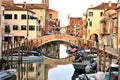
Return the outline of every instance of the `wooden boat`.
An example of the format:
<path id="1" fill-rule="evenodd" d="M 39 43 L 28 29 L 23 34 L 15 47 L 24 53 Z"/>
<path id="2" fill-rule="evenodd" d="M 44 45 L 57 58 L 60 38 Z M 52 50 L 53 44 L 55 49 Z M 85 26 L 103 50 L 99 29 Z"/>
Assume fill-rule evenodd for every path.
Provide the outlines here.
<path id="1" fill-rule="evenodd" d="M 89 64 L 92 62 L 90 61 L 92 61 L 97 57 L 90 56 L 86 56 L 84 57 L 80 57 L 83 59 L 80 61 L 76 61 L 78 60 L 73 61 L 73 65 L 74 69 L 79 69 L 83 70 L 84 69 L 85 71 L 85 67 Z"/>
<path id="2" fill-rule="evenodd" d="M 1 71 L 0 74 L 0 80 L 8 80 L 13 76 L 15 75 L 16 71 L 16 69 L 7 69 L 9 70 Z"/>

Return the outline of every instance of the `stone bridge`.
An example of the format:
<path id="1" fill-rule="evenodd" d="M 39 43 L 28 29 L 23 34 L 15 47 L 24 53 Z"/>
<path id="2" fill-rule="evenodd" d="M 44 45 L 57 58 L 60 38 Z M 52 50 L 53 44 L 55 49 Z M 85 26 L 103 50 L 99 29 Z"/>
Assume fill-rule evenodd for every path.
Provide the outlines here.
<path id="1" fill-rule="evenodd" d="M 29 44 L 29 46 L 36 47 L 38 47 L 46 43 L 54 41 L 62 41 L 72 43 L 76 45 L 77 46 L 79 46 L 80 43 L 84 43 L 89 45 L 90 46 L 94 45 L 94 41 L 86 40 L 80 38 L 75 36 L 68 35 L 56 34 L 51 34 L 53 35 L 48 35 L 37 38 L 29 40 L 27 40 L 26 38 L 25 43 L 27 46 Z M 27 43 L 28 43 L 28 44 L 27 44 Z"/>
<path id="2" fill-rule="evenodd" d="M 78 46 L 78 47 L 83 45 L 83 47 L 85 43 L 86 44 L 89 46 L 93 46 L 94 45 L 94 41 L 86 40 L 82 39 L 79 37 L 69 35 L 55 34 L 51 34 L 53 35 L 48 35 L 33 39 L 28 39 L 30 40 L 26 39 L 25 39 L 24 43 L 20 44 L 12 45 L 4 45 L 2 49 L 2 53 L 8 54 L 12 54 L 13 52 L 13 50 L 18 50 L 22 49 L 25 50 L 23 49 L 28 50 L 33 50 L 33 48 L 37 48 L 45 44 L 46 43 L 48 43 L 54 41 L 62 41 L 70 43 L 72 43 L 77 46 Z"/>
<path id="3" fill-rule="evenodd" d="M 75 36 L 68 35 L 56 34 L 51 34 L 53 35 L 48 35 L 37 38 L 28 40 L 26 38 L 25 43 L 25 45 L 27 45 L 34 47 L 38 47 L 41 46 L 46 43 L 54 41 L 62 41 L 70 43 L 72 43 L 77 46 L 79 46 L 80 43 L 82 43 L 86 44 L 90 46 L 93 46 L 94 45 L 94 41 L 89 40 L 85 40 Z M 27 44 L 27 43 L 28 43 L 29 44 Z"/>

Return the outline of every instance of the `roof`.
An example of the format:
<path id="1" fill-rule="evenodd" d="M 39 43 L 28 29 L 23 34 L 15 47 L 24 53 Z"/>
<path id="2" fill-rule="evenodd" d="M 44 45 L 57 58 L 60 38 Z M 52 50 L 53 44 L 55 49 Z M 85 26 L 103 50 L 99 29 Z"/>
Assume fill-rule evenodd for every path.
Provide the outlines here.
<path id="1" fill-rule="evenodd" d="M 52 9 L 48 9 L 48 12 L 58 12 Z"/>
<path id="2" fill-rule="evenodd" d="M 11 4 L 3 4 L 3 5 L 5 8 L 5 10 L 26 10 L 28 9 L 21 8 Z"/>
<path id="3" fill-rule="evenodd" d="M 22 6 L 26 5 L 26 8 L 29 9 L 47 9 L 47 5 L 45 4 L 29 4 L 25 2 L 25 4 L 23 3 L 16 4 L 15 5 L 14 0 L 1 0 L 3 5 L 6 4 L 7 5 L 11 5 L 9 4 L 13 5 L 11 6 L 16 5 L 13 7 L 18 6 Z"/>
<path id="4" fill-rule="evenodd" d="M 82 20 L 82 18 L 80 17 L 70 17 L 70 19 L 78 19 Z"/>
<path id="5" fill-rule="evenodd" d="M 88 8 L 89 9 L 97 9 L 102 10 L 107 8 L 108 9 L 115 9 L 117 7 L 117 3 L 111 3 L 111 6 L 109 6 L 109 3 L 103 3 L 99 5 L 94 7 Z"/>
<path id="6" fill-rule="evenodd" d="M 19 7 L 16 6 L 12 4 L 3 4 L 3 5 L 5 8 L 5 10 L 10 11 L 28 11 L 33 13 L 34 14 L 36 13 L 32 11 L 31 10 Z"/>
<path id="7" fill-rule="evenodd" d="M 14 3 L 13 0 L 1 0 L 2 4 L 13 4 Z"/>
<path id="8" fill-rule="evenodd" d="M 46 4 L 26 4 L 26 7 L 28 9 L 47 9 L 47 8 Z M 14 4 L 17 6 L 24 6 L 25 4 Z"/>

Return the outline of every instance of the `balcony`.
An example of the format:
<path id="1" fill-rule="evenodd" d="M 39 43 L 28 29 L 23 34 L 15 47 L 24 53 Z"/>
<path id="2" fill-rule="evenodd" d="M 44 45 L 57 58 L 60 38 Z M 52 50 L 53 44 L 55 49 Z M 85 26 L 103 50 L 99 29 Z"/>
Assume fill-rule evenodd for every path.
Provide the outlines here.
<path id="1" fill-rule="evenodd" d="M 109 35 L 110 33 L 107 28 L 101 28 L 100 32 L 99 32 L 101 36 L 104 35 Z"/>

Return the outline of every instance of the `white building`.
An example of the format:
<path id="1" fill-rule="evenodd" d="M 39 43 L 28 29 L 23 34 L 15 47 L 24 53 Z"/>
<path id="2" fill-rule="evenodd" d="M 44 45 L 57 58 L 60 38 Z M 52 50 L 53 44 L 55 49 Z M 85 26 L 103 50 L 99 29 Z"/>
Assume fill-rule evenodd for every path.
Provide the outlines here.
<path id="1" fill-rule="evenodd" d="M 1 60 L 2 49 L 1 51 L 2 47 L 2 40 L 3 32 L 3 28 L 4 24 L 3 26 L 4 17 L 4 13 L 3 15 L 4 11 L 4 6 L 2 4 L 1 0 L 0 1 L 0 58 Z"/>
<path id="2" fill-rule="evenodd" d="M 39 32 L 40 32 L 39 22 L 37 18 L 33 15 L 35 15 L 35 12 L 32 11 L 25 8 L 18 7 L 14 5 L 10 4 L 4 4 L 5 8 L 4 15 L 4 26 L 5 24 L 4 29 L 4 36 L 3 34 L 4 38 L 4 41 L 8 41 L 9 43 L 13 43 L 15 42 L 20 43 L 20 41 L 23 41 L 21 40 L 27 37 L 29 39 L 31 39 L 36 38 L 40 36 Z"/>

